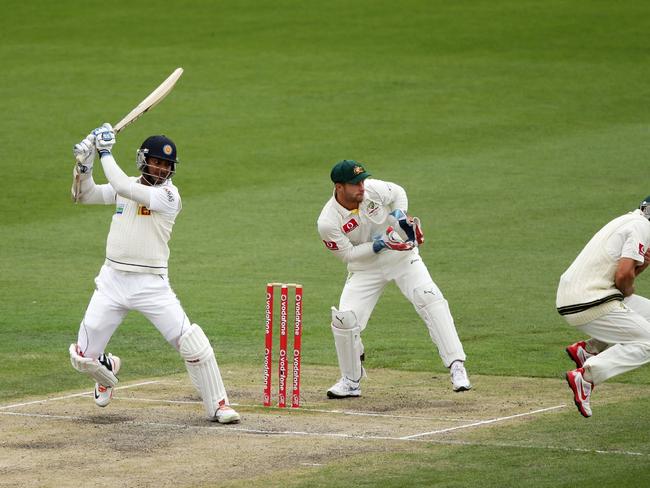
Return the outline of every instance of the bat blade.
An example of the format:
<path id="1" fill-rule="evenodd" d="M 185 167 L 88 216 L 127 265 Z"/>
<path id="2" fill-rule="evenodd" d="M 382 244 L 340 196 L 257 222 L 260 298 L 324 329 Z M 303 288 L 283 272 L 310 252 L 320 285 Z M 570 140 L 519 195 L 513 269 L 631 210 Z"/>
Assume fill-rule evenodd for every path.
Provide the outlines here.
<path id="1" fill-rule="evenodd" d="M 171 91 L 183 73 L 183 68 L 179 67 L 153 91 L 147 97 L 122 119 L 113 126 L 113 129 L 116 134 L 139 118 L 145 113 L 163 100 Z M 80 189 L 81 183 L 78 173 L 75 178 L 74 189 L 74 193 L 73 197 L 76 204 L 80 200 Z"/>
<path id="2" fill-rule="evenodd" d="M 125 127 L 132 123 L 149 110 L 155 106 L 169 94 L 182 74 L 184 69 L 179 67 L 138 105 L 121 120 L 113 126 L 115 133 L 119 133 Z"/>

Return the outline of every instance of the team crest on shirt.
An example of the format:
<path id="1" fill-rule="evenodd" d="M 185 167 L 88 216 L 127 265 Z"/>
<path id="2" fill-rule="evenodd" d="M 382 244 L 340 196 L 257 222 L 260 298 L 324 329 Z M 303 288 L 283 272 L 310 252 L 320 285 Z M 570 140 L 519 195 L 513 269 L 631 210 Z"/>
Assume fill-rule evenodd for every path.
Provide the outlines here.
<path id="1" fill-rule="evenodd" d="M 342 226 L 342 231 L 347 234 L 359 226 L 359 225 L 356 219 L 352 218 Z"/>
<path id="2" fill-rule="evenodd" d="M 366 211 L 368 215 L 372 215 L 377 212 L 380 208 L 380 207 L 376 202 L 372 201 L 368 201 L 368 202 L 366 206 Z"/>
<path id="3" fill-rule="evenodd" d="M 151 215 L 151 211 L 147 207 L 143 205 L 140 205 L 139 204 L 137 213 L 138 215 L 147 216 Z"/>
<path id="4" fill-rule="evenodd" d="M 116 214 L 118 215 L 122 215 L 124 210 L 125 205 L 123 204 L 118 204 L 116 207 Z"/>

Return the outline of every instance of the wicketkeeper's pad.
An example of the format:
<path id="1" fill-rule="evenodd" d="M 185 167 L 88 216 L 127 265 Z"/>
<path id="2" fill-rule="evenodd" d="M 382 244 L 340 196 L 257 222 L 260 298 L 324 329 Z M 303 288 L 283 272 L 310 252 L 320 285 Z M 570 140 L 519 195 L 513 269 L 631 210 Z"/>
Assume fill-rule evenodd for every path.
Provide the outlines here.
<path id="1" fill-rule="evenodd" d="M 334 307 L 332 307 L 332 324 L 331 326 L 334 338 L 341 375 L 353 381 L 360 381 L 363 374 L 363 371 L 360 358 L 363 352 L 363 348 L 360 336 L 361 330 L 353 311 L 339 311 Z"/>

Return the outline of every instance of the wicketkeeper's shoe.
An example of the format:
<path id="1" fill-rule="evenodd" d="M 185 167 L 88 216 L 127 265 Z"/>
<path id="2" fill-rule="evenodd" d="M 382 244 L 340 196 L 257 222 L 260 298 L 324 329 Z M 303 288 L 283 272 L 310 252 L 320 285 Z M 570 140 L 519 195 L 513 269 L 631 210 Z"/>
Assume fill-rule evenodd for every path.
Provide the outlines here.
<path id="1" fill-rule="evenodd" d="M 105 407 L 110 403 L 113 393 L 113 387 L 108 386 L 104 386 L 98 383 L 95 383 L 94 396 L 95 403 L 100 407 Z M 120 358 L 109 353 L 108 355 L 102 354 L 98 360 L 102 364 L 116 376 L 119 371 L 121 364 Z"/>
<path id="2" fill-rule="evenodd" d="M 361 396 L 360 382 L 351 380 L 343 376 L 339 381 L 328 390 L 327 393 L 328 398 L 337 399 L 335 398 L 357 397 Z"/>
<path id="3" fill-rule="evenodd" d="M 457 360 L 452 363 L 450 367 L 450 372 L 453 391 L 458 392 L 466 391 L 471 389 L 471 384 L 464 366 L 464 362 Z"/>
<path id="4" fill-rule="evenodd" d="M 584 377 L 584 368 L 578 368 L 578 369 L 566 372 L 566 379 L 569 386 L 572 390 L 574 394 L 574 401 L 579 411 L 583 416 L 588 418 L 593 414 L 590 405 L 590 396 L 594 386 L 591 382 L 587 381 Z"/>
<path id="5" fill-rule="evenodd" d="M 589 353 L 586 349 L 586 343 L 583 341 L 579 341 L 565 348 L 565 350 L 568 355 L 575 363 L 577 368 L 582 368 L 586 360 L 591 357 L 597 354 Z"/>
<path id="6" fill-rule="evenodd" d="M 224 424 L 238 423 L 241 419 L 240 415 L 231 407 L 222 400 L 216 412 L 213 420 L 219 423 Z"/>

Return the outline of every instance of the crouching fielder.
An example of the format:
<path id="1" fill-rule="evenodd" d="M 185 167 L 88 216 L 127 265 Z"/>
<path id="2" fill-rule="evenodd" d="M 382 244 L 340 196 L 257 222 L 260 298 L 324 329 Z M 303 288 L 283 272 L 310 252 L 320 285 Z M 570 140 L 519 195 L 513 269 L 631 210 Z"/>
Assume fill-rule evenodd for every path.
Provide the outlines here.
<path id="1" fill-rule="evenodd" d="M 641 202 L 638 209 L 614 219 L 601 228 L 589 241 L 561 277 L 557 288 L 556 307 L 567 323 L 589 337 L 566 347 L 566 352 L 576 365 L 576 369 L 566 372 L 565 376 L 580 414 L 586 417 L 592 416 L 591 395 L 594 387 L 617 375 L 630 371 L 650 362 L 650 299 L 635 294 L 635 279 L 650 265 L 650 195 Z"/>
<path id="2" fill-rule="evenodd" d="M 341 296 L 338 308 L 332 308 L 332 329 L 341 375 L 341 379 L 326 392 L 329 398 L 361 396 L 360 381 L 364 372 L 362 365 L 364 351 L 361 335 L 384 288 L 389 282 L 394 281 L 422 318 L 445 366 L 450 368 L 453 391 L 466 391 L 471 387 L 464 365 L 466 357 L 446 300 L 432 279 L 418 252 L 418 246 L 424 242 L 419 219 L 407 217 L 408 201 L 405 190 L 396 184 L 374 179 L 365 179 L 371 175 L 357 161 L 345 160 L 336 164 L 331 171 L 331 179 L 335 185 L 333 195 L 322 210 L 318 220 L 318 230 L 325 246 L 346 264 L 349 274 Z"/>
<path id="3" fill-rule="evenodd" d="M 115 140 L 115 135 L 110 124 L 104 124 L 75 146 L 74 153 L 78 162 L 74 170 L 74 177 L 80 184 L 73 184 L 73 196 L 83 204 L 116 205 L 106 245 L 106 260 L 95 280 L 96 288 L 80 326 L 77 342 L 69 348 L 72 366 L 95 380 L 94 402 L 102 408 L 108 405 L 118 380 L 117 375 L 121 367 L 121 359 L 111 354 L 105 354 L 105 347 L 129 310 L 136 310 L 142 313 L 180 354 L 184 361 L 193 384 L 201 395 L 207 416 L 210 420 L 222 423 L 238 422 L 241 416 L 230 406 L 213 350 L 207 337 L 199 325 L 191 323 L 169 283 L 167 265 L 169 254 L 168 243 L 175 220 L 182 207 L 179 192 L 171 179 L 178 163 L 175 144 L 166 136 L 158 135 L 147 138 L 137 152 L 137 166 L 142 175 L 138 177 L 128 177 L 117 164 L 111 153 Z M 98 151 L 108 184 L 96 185 L 92 177 L 93 162 Z"/>

